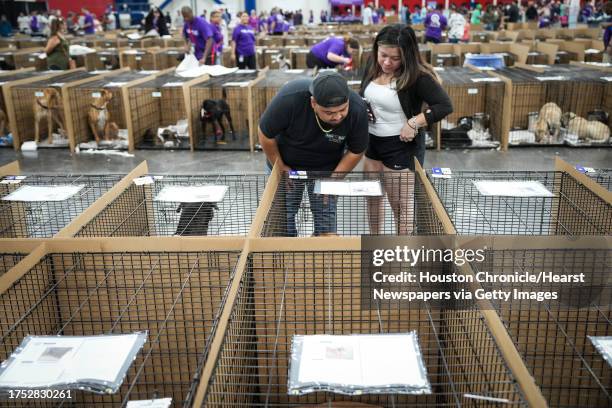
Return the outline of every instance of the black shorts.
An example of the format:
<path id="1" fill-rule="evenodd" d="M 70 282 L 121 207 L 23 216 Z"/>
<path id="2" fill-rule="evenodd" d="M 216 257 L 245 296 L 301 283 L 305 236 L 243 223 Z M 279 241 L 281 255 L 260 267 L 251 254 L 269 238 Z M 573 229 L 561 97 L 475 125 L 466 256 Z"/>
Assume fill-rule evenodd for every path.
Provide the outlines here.
<path id="1" fill-rule="evenodd" d="M 316 67 L 321 68 L 333 68 L 336 66 L 334 65 L 330 65 L 321 60 L 314 55 L 312 51 L 310 51 L 307 55 L 306 59 L 306 63 L 307 67 L 311 69 Z"/>
<path id="2" fill-rule="evenodd" d="M 407 143 L 400 140 L 399 136 L 381 137 L 369 134 L 369 144 L 365 154 L 367 158 L 382 162 L 384 166 L 393 170 L 402 170 L 409 169 L 415 171 L 414 160 L 416 156 L 422 166 L 424 159 L 424 135 L 418 134 L 413 141 Z"/>

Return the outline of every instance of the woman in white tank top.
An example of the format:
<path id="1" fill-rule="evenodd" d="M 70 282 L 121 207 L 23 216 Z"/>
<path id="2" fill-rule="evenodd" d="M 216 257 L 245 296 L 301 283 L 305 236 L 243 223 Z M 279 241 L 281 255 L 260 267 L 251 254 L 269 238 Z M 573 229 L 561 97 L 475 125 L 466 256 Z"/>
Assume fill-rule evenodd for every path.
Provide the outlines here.
<path id="1" fill-rule="evenodd" d="M 425 137 L 420 128 L 436 123 L 452 112 L 452 105 L 448 96 L 441 86 L 433 68 L 422 60 L 414 31 L 408 26 L 398 24 L 384 27 L 376 37 L 373 47 L 372 59 L 367 68 L 362 83 L 361 94 L 368 102 L 371 109 L 371 116 L 369 126 L 370 140 L 363 169 L 367 172 L 384 173 L 383 186 L 393 212 L 395 223 L 395 234 L 406 235 L 413 233 L 414 205 L 414 159 L 418 160 L 422 166 L 424 161 L 425 145 Z M 368 204 L 370 234 L 380 234 L 381 225 L 384 218 L 382 198 L 370 198 Z M 426 103 L 428 109 L 422 109 Z"/>

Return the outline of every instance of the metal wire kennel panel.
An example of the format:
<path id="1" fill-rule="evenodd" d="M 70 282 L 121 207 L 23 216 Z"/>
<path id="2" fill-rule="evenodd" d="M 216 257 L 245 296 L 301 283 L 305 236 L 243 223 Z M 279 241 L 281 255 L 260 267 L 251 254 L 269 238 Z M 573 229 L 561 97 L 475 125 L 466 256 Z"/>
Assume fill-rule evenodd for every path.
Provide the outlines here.
<path id="1" fill-rule="evenodd" d="M 18 184 L 0 184 L 0 197 L 4 198 L 21 187 L 28 186 L 73 186 L 84 185 L 81 189 L 69 198 L 61 201 L 12 201 L 0 200 L 0 237 L 9 238 L 48 238 L 52 237 L 84 211 L 107 191 L 120 181 L 122 176 L 118 175 L 29 175 Z"/>
<path id="2" fill-rule="evenodd" d="M 131 82 L 142 80 L 151 75 L 140 72 L 135 72 L 117 71 L 119 72 L 109 74 L 102 78 L 72 87 L 68 87 L 68 101 L 70 109 L 68 130 L 71 141 L 75 147 L 84 142 L 94 140 L 94 136 L 89 121 L 89 112 L 94 102 L 101 97 L 101 92 L 105 90 L 112 93 L 112 99 L 107 103 L 106 108 L 108 112 L 110 122 L 114 122 L 118 128 L 127 130 L 128 127 L 127 122 L 125 101 L 124 94 L 124 86 L 129 86 Z"/>
<path id="3" fill-rule="evenodd" d="M 505 137 L 503 129 L 505 116 L 503 105 L 505 94 L 505 83 L 499 79 L 471 69 L 462 67 L 445 67 L 437 70 L 443 86 L 453 103 L 453 113 L 443 120 L 443 129 L 449 130 L 458 127 L 461 118 L 472 118 L 472 131 L 479 133 L 473 138 L 456 138 L 453 132 L 442 132 L 442 147 L 491 147 L 491 141 L 501 144 Z M 480 121 L 482 129 L 476 129 L 474 124 Z M 489 132 L 489 138 L 485 137 L 485 130 Z"/>
<path id="4" fill-rule="evenodd" d="M 103 49 L 98 49 L 97 51 L 95 63 L 93 67 L 94 70 L 114 70 L 120 68 L 120 59 L 119 55 L 120 53 L 119 49 L 115 48 L 105 48 Z"/>
<path id="5" fill-rule="evenodd" d="M 413 235 L 422 234 L 435 235 L 443 233 L 443 228 L 431 205 L 431 201 L 420 175 L 415 173 L 367 172 L 352 172 L 344 174 L 328 172 L 307 172 L 306 178 L 294 178 L 286 173 L 279 174 L 270 180 L 276 184 L 273 201 L 267 214 L 262 231 L 264 237 L 282 236 L 291 237 L 338 235 L 343 236 L 376 235 Z M 348 188 L 358 182 L 368 181 L 379 185 L 382 196 L 364 196 L 357 192 L 352 195 L 337 196 L 317 193 L 316 188 L 326 183 L 332 183 L 339 180 Z"/>
<path id="6" fill-rule="evenodd" d="M 170 68 L 175 67 L 180 64 L 183 59 L 185 54 L 183 49 L 179 48 L 169 48 L 167 49 L 162 49 L 154 53 L 154 64 L 157 70 L 162 70 Z"/>
<path id="7" fill-rule="evenodd" d="M 101 395 L 74 390 L 69 400 L 36 400 L 35 406 L 61 406 L 80 407 L 103 406 L 124 406 L 128 401 L 172 397 L 172 406 L 180 407 L 187 398 L 207 355 L 209 342 L 216 330 L 218 315 L 226 300 L 227 287 L 233 276 L 240 251 L 198 251 L 190 249 L 178 252 L 174 250 L 137 252 L 100 252 L 48 253 L 21 276 L 14 280 L 0 296 L 0 359 L 6 360 L 26 335 L 93 335 L 130 333 L 148 330 L 148 338 L 143 348 L 132 363 L 119 391 L 113 395 Z M 32 406 L 33 400 L 8 400 L 0 397 L 0 407 Z"/>
<path id="8" fill-rule="evenodd" d="M 41 242 L 37 240 L 26 240 L 4 239 L 0 238 L 0 280 L 3 275 L 14 267 L 30 253 L 41 245 Z"/>
<path id="9" fill-rule="evenodd" d="M 141 48 L 139 49 L 133 48 L 135 49 L 125 49 L 121 50 L 120 55 L 120 66 L 123 68 L 129 68 L 133 70 L 156 70 L 155 64 L 154 53 L 157 50 L 151 49 L 145 49 Z"/>
<path id="10" fill-rule="evenodd" d="M 595 169 L 595 172 L 587 172 L 586 174 L 596 182 L 600 185 L 607 189 L 608 191 L 612 191 L 612 169 Z"/>
<path id="11" fill-rule="evenodd" d="M 36 66 L 36 57 L 32 56 L 31 53 L 36 52 L 41 52 L 41 49 L 35 48 L 27 48 L 29 49 L 10 50 L 6 50 L 0 51 L 0 69 L 5 70 L 13 70 L 21 68 L 27 68 Z"/>
<path id="12" fill-rule="evenodd" d="M 522 70 L 518 68 L 513 67 L 511 68 L 503 68 L 495 71 L 512 81 L 512 93 L 510 113 L 510 125 L 511 129 L 528 129 L 529 114 L 533 112 L 539 112 L 542 107 L 545 103 L 545 84 L 537 79 L 526 70 Z"/>
<path id="13" fill-rule="evenodd" d="M 0 75 L 0 110 L 6 114 L 9 121 L 7 109 L 4 88 L 12 82 L 30 78 L 33 78 L 45 75 L 45 73 L 29 70 L 17 70 L 4 75 Z M 8 131 L 10 127 L 10 123 L 5 123 L 6 129 L 0 129 L 0 136 L 4 136 L 3 131 Z M 0 144 L 1 147 L 7 147 L 12 146 L 12 144 Z M 0 55 L 0 65 L 2 60 Z"/>
<path id="14" fill-rule="evenodd" d="M 612 336 L 612 285 L 609 278 L 612 273 L 612 249 L 552 249 L 548 248 L 537 250 L 502 250 L 488 251 L 485 262 L 471 265 L 475 273 L 487 271 L 497 276 L 529 273 L 536 274 L 540 271 L 551 272 L 560 276 L 584 274 L 586 283 L 520 283 L 504 284 L 483 282 L 484 290 L 516 290 L 522 292 L 558 292 L 558 300 L 532 300 L 494 301 L 493 303 L 517 349 L 551 407 L 608 407 L 612 405 L 612 371 L 600 352 L 595 349 L 588 336 Z"/>
<path id="15" fill-rule="evenodd" d="M 157 178 L 153 184 L 137 185 L 132 183 L 79 231 L 76 237 L 97 237 L 199 235 L 218 236 L 247 236 L 266 184 L 266 175 L 204 175 L 192 176 L 164 175 L 163 178 Z M 207 185 L 221 185 L 229 187 L 222 201 L 215 203 L 208 202 L 196 203 L 167 202 L 154 200 L 165 187 L 193 187 Z"/>
<path id="16" fill-rule="evenodd" d="M 612 231 L 612 205 L 603 198 L 596 194 L 567 172 L 555 171 L 546 172 L 530 171 L 487 172 L 483 171 L 454 171 L 450 178 L 434 178 L 428 171 L 428 177 L 453 224 L 457 234 L 466 235 L 609 235 Z M 481 194 L 475 183 L 480 181 L 521 182 L 532 181 L 541 183 L 553 196 L 524 197 L 487 195 Z"/>
<path id="17" fill-rule="evenodd" d="M 37 98 L 41 95 L 45 88 L 55 88 L 60 94 L 60 102 L 58 107 L 54 114 L 59 116 L 60 120 L 63 125 L 65 131 L 66 121 L 64 111 L 66 95 L 63 95 L 64 86 L 70 83 L 95 78 L 97 74 L 82 70 L 68 71 L 50 78 L 10 87 L 10 101 L 14 114 L 15 119 L 13 136 L 15 141 L 19 142 L 16 147 L 20 147 L 23 142 L 35 139 L 35 120 L 33 107 Z M 46 120 L 40 120 L 41 131 L 40 140 L 42 142 L 47 141 Z M 64 143 L 56 144 L 57 147 L 67 147 L 68 142 Z M 45 144 L 41 143 L 38 146 L 51 147 L 55 144 Z M 54 122 L 54 130 L 57 131 L 57 126 Z"/>
<path id="18" fill-rule="evenodd" d="M 251 94 L 251 88 L 259 79 L 262 73 L 254 70 L 240 70 L 234 73 L 210 78 L 205 82 L 197 83 L 190 87 L 188 97 L 190 101 L 190 125 L 194 149 L 211 150 L 221 149 L 234 150 L 251 150 L 250 134 L 252 123 L 249 116 L 252 109 Z M 208 120 L 204 131 L 202 119 L 202 113 L 203 103 L 208 100 L 212 100 L 216 106 L 220 109 L 223 100 L 227 105 L 235 133 L 231 133 L 229 120 L 225 114 L 221 118 L 221 124 L 225 129 L 225 144 L 216 144 L 215 139 L 215 132 L 221 132 L 221 129 L 215 129 L 215 125 Z M 218 134 L 216 139 L 220 139 Z"/>
<path id="19" fill-rule="evenodd" d="M 318 406 L 344 406 L 339 402 L 371 404 L 376 407 L 458 407 L 503 402 L 505 406 L 526 406 L 523 396 L 498 349 L 481 313 L 476 309 L 450 310 L 416 306 L 412 303 L 401 306 L 396 302 L 375 300 L 362 293 L 361 251 L 289 252 L 252 252 L 237 292 L 237 298 L 230 313 L 227 328 L 209 380 L 205 377 L 206 391 L 202 407 L 261 407 Z M 287 388 L 292 339 L 294 335 L 330 334 L 335 335 L 361 334 L 404 333 L 416 330 L 432 393 L 423 395 L 372 394 L 353 397 L 324 392 L 317 392 L 301 396 L 288 395 Z"/>
<path id="20" fill-rule="evenodd" d="M 177 135 L 176 139 L 170 138 L 162 140 L 158 135 L 159 128 L 177 124 L 181 120 L 186 121 L 188 117 L 185 100 L 185 93 L 183 85 L 194 79 L 177 76 L 173 73 L 166 73 L 157 76 L 151 80 L 128 87 L 129 108 L 131 112 L 131 120 L 128 124 L 132 148 L 164 148 L 166 141 L 173 142 L 172 148 L 189 149 L 189 135 Z"/>

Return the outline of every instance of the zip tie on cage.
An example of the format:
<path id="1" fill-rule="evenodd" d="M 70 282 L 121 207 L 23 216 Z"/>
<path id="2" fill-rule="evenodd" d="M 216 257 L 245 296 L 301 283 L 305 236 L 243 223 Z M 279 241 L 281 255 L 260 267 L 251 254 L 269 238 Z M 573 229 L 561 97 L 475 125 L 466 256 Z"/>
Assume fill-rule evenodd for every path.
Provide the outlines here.
<path id="1" fill-rule="evenodd" d="M 507 399 L 503 398 L 490 397 L 486 396 L 479 395 L 473 394 L 463 394 L 464 397 L 479 400 L 493 402 L 507 404 L 511 404 L 511 401 Z"/>

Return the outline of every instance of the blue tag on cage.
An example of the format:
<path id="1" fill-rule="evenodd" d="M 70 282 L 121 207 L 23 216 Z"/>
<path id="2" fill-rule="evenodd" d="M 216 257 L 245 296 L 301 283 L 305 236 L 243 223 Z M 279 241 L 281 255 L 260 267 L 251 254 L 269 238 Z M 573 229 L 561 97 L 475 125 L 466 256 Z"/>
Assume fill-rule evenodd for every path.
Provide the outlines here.
<path id="1" fill-rule="evenodd" d="M 581 173 L 586 173 L 586 169 L 583 167 L 578 165 L 574 167 L 577 168 L 575 169 Z"/>
<path id="2" fill-rule="evenodd" d="M 307 179 L 307 172 L 305 171 L 300 171 L 293 170 L 289 171 L 289 178 L 292 179 Z"/>

